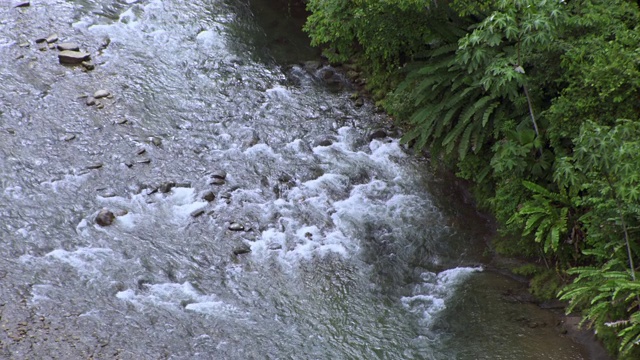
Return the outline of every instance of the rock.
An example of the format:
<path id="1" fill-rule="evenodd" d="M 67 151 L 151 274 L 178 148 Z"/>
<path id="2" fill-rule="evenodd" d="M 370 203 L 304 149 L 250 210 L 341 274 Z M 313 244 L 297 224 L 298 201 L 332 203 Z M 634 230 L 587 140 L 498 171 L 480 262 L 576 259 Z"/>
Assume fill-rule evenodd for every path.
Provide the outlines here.
<path id="1" fill-rule="evenodd" d="M 232 231 L 244 231 L 244 226 L 238 223 L 234 222 L 229 225 L 228 229 Z"/>
<path id="2" fill-rule="evenodd" d="M 124 162 L 124 165 L 129 168 L 133 167 L 133 163 L 129 161 L 125 161 L 127 162 Z"/>
<path id="3" fill-rule="evenodd" d="M 146 149 L 145 148 L 141 148 L 136 151 L 136 155 L 141 155 L 145 153 L 146 151 Z"/>
<path id="4" fill-rule="evenodd" d="M 176 183 L 172 181 L 170 181 L 162 184 L 158 187 L 158 191 L 162 193 L 168 193 L 172 188 L 176 186 Z"/>
<path id="5" fill-rule="evenodd" d="M 354 103 L 355 106 L 358 107 L 362 107 L 364 104 L 364 99 L 360 97 L 361 98 L 356 99 Z"/>
<path id="6" fill-rule="evenodd" d="M 111 41 L 112 40 L 108 37 L 107 37 L 103 39 L 99 47 L 99 50 L 103 50 L 107 48 L 109 45 Z"/>
<path id="7" fill-rule="evenodd" d="M 384 138 L 388 136 L 386 131 L 382 129 L 380 129 L 373 131 L 368 137 L 369 141 L 376 139 Z"/>
<path id="8" fill-rule="evenodd" d="M 190 214 L 193 218 L 198 217 L 205 213 L 205 210 L 203 209 L 199 209 L 194 211 Z"/>
<path id="9" fill-rule="evenodd" d="M 30 5 L 30 1 L 20 1 L 14 4 L 15 9 L 16 8 L 21 7 L 29 7 Z"/>
<path id="10" fill-rule="evenodd" d="M 125 124 L 129 121 L 125 118 L 121 118 L 121 119 L 116 120 L 116 124 L 121 125 Z"/>
<path id="11" fill-rule="evenodd" d="M 314 71 L 320 69 L 322 66 L 322 62 L 313 60 L 314 61 L 306 61 L 304 64 L 304 68 L 309 71 Z"/>
<path id="12" fill-rule="evenodd" d="M 202 199 L 206 201 L 210 202 L 214 200 L 215 200 L 215 194 L 211 191 L 209 190 L 202 195 Z"/>
<path id="13" fill-rule="evenodd" d="M 53 44 L 48 44 L 48 49 L 51 49 L 52 50 L 56 48 L 57 47 Z"/>
<path id="14" fill-rule="evenodd" d="M 57 44 L 57 49 L 61 51 L 79 51 L 79 45 L 75 43 L 68 42 L 66 43 L 61 43 Z"/>
<path id="15" fill-rule="evenodd" d="M 19 46 L 19 47 L 24 48 L 28 47 L 31 45 L 27 42 L 22 42 L 24 43 L 20 43 Z"/>
<path id="16" fill-rule="evenodd" d="M 249 246 L 244 244 L 233 249 L 233 254 L 237 256 L 238 255 L 245 254 L 251 252 L 251 250 Z"/>
<path id="17" fill-rule="evenodd" d="M 124 210 L 120 210 L 113 214 L 117 217 L 124 216 L 128 214 L 128 211 L 123 209 Z"/>
<path id="18" fill-rule="evenodd" d="M 46 42 L 50 44 L 58 41 L 58 36 L 57 34 L 53 34 L 46 38 Z"/>
<path id="19" fill-rule="evenodd" d="M 70 141 L 75 139 L 76 137 L 76 135 L 74 134 L 69 134 L 65 136 L 61 139 L 64 141 Z"/>
<path id="20" fill-rule="evenodd" d="M 158 137 L 155 136 L 147 138 L 149 139 L 147 140 L 154 145 L 154 146 L 159 147 L 162 145 L 162 139 Z"/>
<path id="21" fill-rule="evenodd" d="M 89 60 L 91 56 L 89 53 L 78 51 L 73 51 L 65 50 L 67 51 L 62 51 L 58 54 L 59 62 L 62 64 L 79 64 L 84 61 Z"/>
<path id="22" fill-rule="evenodd" d="M 226 171 L 222 170 L 218 171 L 214 171 L 210 176 L 213 178 L 222 179 L 222 180 L 226 179 L 227 174 Z"/>
<path id="23" fill-rule="evenodd" d="M 86 169 L 98 169 L 102 167 L 103 165 L 102 163 L 98 162 L 99 163 L 94 163 L 87 166 Z"/>
<path id="24" fill-rule="evenodd" d="M 115 219 L 115 215 L 110 211 L 105 209 L 102 209 L 98 214 L 95 219 L 95 221 L 98 225 L 103 226 L 107 226 L 112 224 Z"/>
<path id="25" fill-rule="evenodd" d="M 93 97 L 87 97 L 85 103 L 86 101 L 86 105 L 91 106 L 96 104 L 97 103 L 95 98 Z"/>
<path id="26" fill-rule="evenodd" d="M 95 69 L 95 65 L 90 61 L 83 61 L 81 64 L 85 69 L 90 71 Z"/>
<path id="27" fill-rule="evenodd" d="M 136 163 L 143 164 L 149 164 L 151 161 L 151 159 L 147 158 L 145 159 L 144 159 L 136 161 Z"/>
<path id="28" fill-rule="evenodd" d="M 182 188 L 191 188 L 191 183 L 189 182 L 179 182 L 181 183 L 176 183 L 175 187 Z"/>
<path id="29" fill-rule="evenodd" d="M 93 97 L 97 99 L 109 96 L 110 94 L 110 92 L 106 90 L 97 90 L 93 95 Z"/>
<path id="30" fill-rule="evenodd" d="M 96 108 L 100 109 L 104 108 L 104 104 L 99 102 L 97 102 L 96 107 Z"/>
<path id="31" fill-rule="evenodd" d="M 44 37 L 39 37 L 41 38 L 36 38 L 35 41 L 35 43 L 39 44 L 42 43 L 46 42 L 46 38 Z"/>
<path id="32" fill-rule="evenodd" d="M 211 180 L 210 185 L 216 185 L 218 186 L 223 185 L 225 184 L 225 180 L 217 178 L 215 178 Z"/>

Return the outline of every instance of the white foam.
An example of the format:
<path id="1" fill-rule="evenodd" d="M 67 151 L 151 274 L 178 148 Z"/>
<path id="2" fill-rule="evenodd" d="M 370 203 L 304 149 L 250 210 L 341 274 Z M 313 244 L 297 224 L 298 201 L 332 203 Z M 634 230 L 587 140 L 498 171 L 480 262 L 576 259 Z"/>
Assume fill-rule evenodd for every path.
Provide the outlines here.
<path id="1" fill-rule="evenodd" d="M 188 282 L 180 284 L 172 283 L 167 283 L 147 285 L 145 290 L 140 291 L 136 291 L 129 289 L 116 293 L 117 298 L 131 303 L 140 308 L 157 306 L 177 310 L 182 309 L 209 315 L 217 315 L 238 311 L 235 307 L 218 300 L 216 296 L 212 295 L 203 295 Z"/>
<path id="2" fill-rule="evenodd" d="M 113 252 L 111 249 L 101 248 L 79 248 L 72 252 L 61 249 L 54 250 L 46 254 L 45 257 L 57 260 L 67 264 L 73 267 L 80 273 L 86 275 L 92 275 L 100 272 L 99 268 L 106 259 L 113 256 Z"/>
<path id="3" fill-rule="evenodd" d="M 415 285 L 412 296 L 402 297 L 401 301 L 404 307 L 411 312 L 420 314 L 422 318 L 422 325 L 428 327 L 432 325 L 437 316 L 445 310 L 448 301 L 454 294 L 458 286 L 468 279 L 473 273 L 482 271 L 482 267 L 461 267 L 443 271 L 437 274 L 429 272 L 421 274 L 422 283 Z"/>

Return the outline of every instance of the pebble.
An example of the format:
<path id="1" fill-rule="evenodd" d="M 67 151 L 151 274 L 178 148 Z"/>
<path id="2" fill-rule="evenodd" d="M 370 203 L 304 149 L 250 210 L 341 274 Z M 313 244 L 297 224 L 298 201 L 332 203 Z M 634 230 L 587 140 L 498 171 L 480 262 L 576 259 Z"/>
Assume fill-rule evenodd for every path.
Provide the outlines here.
<path id="1" fill-rule="evenodd" d="M 122 125 L 127 123 L 128 120 L 126 118 L 122 118 L 117 120 L 116 119 L 116 124 Z"/>
<path id="2" fill-rule="evenodd" d="M 36 42 L 37 44 L 46 42 L 46 38 L 44 37 L 39 37 L 41 38 L 36 38 L 35 40 L 35 44 Z"/>
<path id="3" fill-rule="evenodd" d="M 24 43 L 20 43 L 19 46 L 19 47 L 24 48 L 28 47 L 31 45 L 27 42 L 22 42 Z"/>
<path id="4" fill-rule="evenodd" d="M 141 155 L 145 153 L 146 151 L 146 149 L 145 148 L 141 148 L 137 150 L 136 153 L 137 155 Z M 125 121 L 126 123 L 126 120 Z"/>
<path id="5" fill-rule="evenodd" d="M 162 184 L 158 187 L 158 191 L 162 193 L 168 193 L 172 188 L 176 186 L 176 183 L 172 181 L 170 181 Z"/>
<path id="6" fill-rule="evenodd" d="M 64 136 L 62 140 L 65 141 L 70 141 L 75 139 L 76 137 L 76 135 L 74 134 L 67 134 L 69 135 Z"/>
<path id="7" fill-rule="evenodd" d="M 100 109 L 104 108 L 104 104 L 102 103 L 97 103 L 96 108 Z"/>
<path id="8" fill-rule="evenodd" d="M 228 229 L 232 231 L 242 231 L 244 230 L 244 226 L 238 223 L 234 222 L 229 225 Z"/>
<path id="9" fill-rule="evenodd" d="M 144 159 L 136 161 L 136 163 L 143 164 L 149 164 L 151 161 L 151 159 L 147 158 L 145 159 Z"/>
<path id="10" fill-rule="evenodd" d="M 90 61 L 84 61 L 80 64 L 87 70 L 93 70 L 95 69 L 95 65 Z"/>
<path id="11" fill-rule="evenodd" d="M 102 90 L 97 90 L 93 95 L 93 97 L 97 99 L 109 96 L 110 94 L 110 92 L 106 90 L 104 90 L 100 89 Z"/>
<path id="12" fill-rule="evenodd" d="M 93 97 L 87 97 L 86 100 L 86 105 L 91 106 L 96 104 L 97 103 L 95 98 Z"/>
<path id="13" fill-rule="evenodd" d="M 30 5 L 30 1 L 20 1 L 16 3 L 15 3 L 14 7 L 18 8 L 19 7 L 29 7 Z"/>

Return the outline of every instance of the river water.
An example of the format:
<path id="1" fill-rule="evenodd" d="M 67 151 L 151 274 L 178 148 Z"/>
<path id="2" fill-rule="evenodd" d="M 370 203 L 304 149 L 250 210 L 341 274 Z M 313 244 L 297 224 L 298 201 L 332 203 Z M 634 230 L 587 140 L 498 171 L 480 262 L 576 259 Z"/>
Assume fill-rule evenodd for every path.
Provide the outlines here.
<path id="1" fill-rule="evenodd" d="M 412 155 L 398 142 L 399 135 L 371 104 L 355 107 L 348 84 L 329 68 L 300 62 L 317 56 L 287 23 L 293 20 L 266 1 L 250 3 L 216 0 L 170 1 L 33 0 L 30 7 L 16 8 L 4 1 L 0 8 L 0 359 L 595 359 L 580 345 L 560 333 L 555 315 L 504 297 L 520 284 L 484 268 L 483 243 L 490 234 L 487 223 L 454 194 L 458 190 L 450 181 L 432 174 L 426 161 Z M 55 33 L 61 42 L 76 42 L 93 56 L 94 71 L 58 64 L 57 51 L 34 41 Z M 103 208 L 118 214 L 111 226 L 99 226 L 94 219 Z M 86 106 L 86 96 L 102 88 L 114 95 L 98 100 L 101 106 Z"/>

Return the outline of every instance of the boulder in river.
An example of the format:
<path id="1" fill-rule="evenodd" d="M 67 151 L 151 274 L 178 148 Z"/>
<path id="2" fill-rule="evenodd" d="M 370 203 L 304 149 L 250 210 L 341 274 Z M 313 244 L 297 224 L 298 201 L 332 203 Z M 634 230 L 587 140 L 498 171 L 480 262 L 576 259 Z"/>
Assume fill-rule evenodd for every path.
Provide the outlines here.
<path id="1" fill-rule="evenodd" d="M 115 216 L 113 212 L 109 211 L 110 210 L 102 209 L 98 214 L 95 219 L 95 221 L 98 225 L 103 226 L 108 226 L 112 224 L 115 219 Z"/>
<path id="2" fill-rule="evenodd" d="M 90 59 L 91 55 L 89 53 L 78 51 L 74 51 L 66 50 L 62 51 L 58 54 L 59 62 L 62 64 L 79 64 L 85 61 Z"/>

